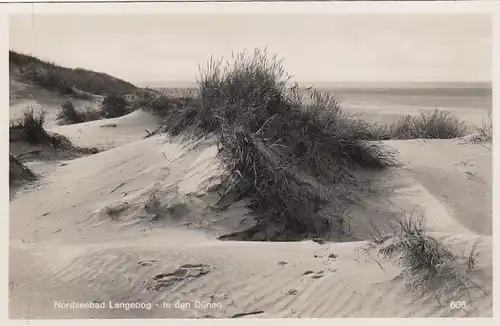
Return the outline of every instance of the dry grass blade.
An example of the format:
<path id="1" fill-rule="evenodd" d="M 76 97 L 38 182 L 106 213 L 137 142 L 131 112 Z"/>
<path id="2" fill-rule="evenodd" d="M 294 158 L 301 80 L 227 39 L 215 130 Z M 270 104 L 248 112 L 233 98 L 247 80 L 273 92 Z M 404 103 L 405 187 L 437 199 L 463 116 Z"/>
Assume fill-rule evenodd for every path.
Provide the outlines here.
<path id="1" fill-rule="evenodd" d="M 479 242 L 475 242 L 468 257 L 468 271 L 471 272 L 475 269 L 476 265 L 476 261 L 477 253 L 476 249 Z"/>

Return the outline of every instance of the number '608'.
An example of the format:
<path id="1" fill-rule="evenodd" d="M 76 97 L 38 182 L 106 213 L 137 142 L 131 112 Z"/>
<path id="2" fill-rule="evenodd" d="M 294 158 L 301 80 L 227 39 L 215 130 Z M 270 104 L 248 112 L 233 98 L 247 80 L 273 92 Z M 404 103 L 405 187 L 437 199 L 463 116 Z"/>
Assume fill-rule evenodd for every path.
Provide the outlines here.
<path id="1" fill-rule="evenodd" d="M 450 301 L 450 308 L 453 309 L 465 309 L 467 306 L 467 302 L 465 301 Z"/>

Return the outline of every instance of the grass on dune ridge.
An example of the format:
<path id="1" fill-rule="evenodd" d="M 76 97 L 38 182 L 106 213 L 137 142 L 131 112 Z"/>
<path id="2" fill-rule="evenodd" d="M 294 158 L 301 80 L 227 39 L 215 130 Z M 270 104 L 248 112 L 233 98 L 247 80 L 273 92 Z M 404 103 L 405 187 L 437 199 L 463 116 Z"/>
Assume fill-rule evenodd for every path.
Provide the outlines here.
<path id="1" fill-rule="evenodd" d="M 379 253 L 386 258 L 397 258 L 403 269 L 401 276 L 405 282 L 405 288 L 419 299 L 430 296 L 435 298 L 440 303 L 446 304 L 451 301 L 466 300 L 469 306 L 473 306 L 475 300 L 488 295 L 488 291 L 474 280 L 474 274 L 478 271 L 476 263 L 478 242 L 474 243 L 468 255 L 464 252 L 458 255 L 452 251 L 451 247 L 447 246 L 435 238 L 429 235 L 425 223 L 425 218 L 421 216 L 416 218 L 414 214 L 405 213 L 394 219 L 392 225 L 393 233 L 390 237 L 383 236 L 379 230 L 372 224 L 372 242 L 377 245 Z"/>
<path id="2" fill-rule="evenodd" d="M 199 88 L 188 105 L 170 107 L 164 111 L 164 131 L 172 135 L 192 139 L 214 136 L 218 142 L 220 160 L 228 173 L 228 192 L 237 192 L 236 198 L 249 198 L 249 206 L 258 218 L 260 224 L 256 229 L 272 230 L 265 235 L 270 239 L 286 239 L 292 232 L 294 236 L 316 236 L 332 228 L 341 232 L 341 207 L 336 207 L 335 188 L 354 181 L 353 170 L 358 167 L 371 168 L 383 168 L 396 163 L 394 152 L 380 142 L 364 140 L 373 132 L 371 126 L 343 114 L 335 97 L 327 93 L 314 92 L 306 98 L 299 95 L 298 86 L 290 83 L 291 77 L 283 70 L 281 62 L 275 57 L 269 58 L 265 51 L 256 50 L 253 54 L 242 53 L 234 57 L 232 62 L 210 60 L 200 75 L 198 82 Z"/>
<path id="3" fill-rule="evenodd" d="M 11 72 L 17 71 L 18 74 L 23 80 L 35 83 L 46 89 L 57 91 L 65 95 L 71 95 L 75 97 L 79 97 L 86 98 L 92 95 L 108 95 L 112 94 L 119 95 L 123 95 L 131 93 L 138 88 L 132 84 L 106 74 L 92 71 L 80 68 L 73 69 L 59 66 L 51 62 L 45 61 L 32 56 L 19 53 L 13 51 L 9 51 L 9 68 Z"/>
<path id="4" fill-rule="evenodd" d="M 46 112 L 42 110 L 36 114 L 33 109 L 29 109 L 22 112 L 22 117 L 16 121 L 11 121 L 9 130 L 10 132 L 10 140 L 21 140 L 31 144 L 48 144 L 52 146 L 57 146 L 62 145 L 65 140 L 63 137 L 58 137 L 47 132 L 44 127 Z"/>
<path id="5" fill-rule="evenodd" d="M 25 142 L 31 145 L 35 145 L 47 146 L 56 150 L 67 150 L 83 154 L 93 154 L 99 151 L 95 148 L 84 148 L 74 146 L 68 138 L 59 134 L 49 132 L 44 128 L 46 113 L 43 109 L 37 113 L 32 108 L 22 112 L 22 116 L 20 119 L 10 122 L 9 131 L 9 139 L 12 147 L 14 142 Z"/>
<path id="6" fill-rule="evenodd" d="M 404 117 L 388 126 L 371 124 L 355 116 L 344 113 L 334 94 L 312 90 L 305 95 L 283 68 L 281 59 L 268 56 L 266 51 L 256 50 L 252 53 L 240 53 L 228 61 L 211 59 L 200 71 L 197 89 L 181 96 L 169 96 L 153 90 L 131 87 L 120 89 L 128 95 L 107 92 L 95 86 L 89 86 L 84 90 L 105 93 L 100 109 L 77 110 L 71 101 L 63 101 L 60 114 L 72 124 L 103 118 L 117 117 L 141 108 L 151 111 L 163 119 L 163 125 L 155 132 L 165 132 L 173 136 L 191 140 L 214 136 L 219 148 L 219 157 L 227 172 L 227 196 L 248 199 L 250 207 L 259 219 L 260 228 L 270 228 L 276 230 L 265 236 L 272 238 L 287 238 L 286 231 L 292 230 L 295 235 L 318 235 L 326 229 L 334 229 L 342 232 L 342 200 L 347 188 L 356 182 L 353 171 L 359 168 L 372 168 L 381 169 L 396 164 L 396 153 L 379 141 L 384 139 L 454 138 L 463 136 L 467 131 L 465 124 L 452 116 L 450 112 L 437 110 L 419 117 Z M 40 60 L 10 52 L 10 61 L 26 72 L 36 66 L 47 72 L 47 80 L 57 86 L 66 85 L 66 70 Z M 29 114 L 23 118 L 25 128 L 18 127 L 35 142 L 42 138 L 46 139 L 42 121 Z M 80 71 L 72 70 L 71 76 L 76 77 Z M 83 78 L 78 85 L 86 85 Z"/>
<path id="7" fill-rule="evenodd" d="M 434 111 L 418 116 L 410 116 L 410 115 L 400 118 L 385 129 L 388 134 L 390 139 L 449 139 L 462 137 L 468 134 L 470 130 L 466 123 L 451 115 L 450 110 L 443 110 L 435 109 Z"/>
<path id="8" fill-rule="evenodd" d="M 389 126 L 371 124 L 341 110 L 340 105 L 334 95 L 313 90 L 304 95 L 283 68 L 282 61 L 275 56 L 269 57 L 266 52 L 257 49 L 252 53 L 240 53 L 228 61 L 211 59 L 200 71 L 197 89 L 181 100 L 166 95 L 154 96 L 145 106 L 160 115 L 165 120 L 160 131 L 187 139 L 197 139 L 213 136 L 218 140 L 219 158 L 228 172 L 228 192 L 238 192 L 237 198 L 249 198 L 251 208 L 260 221 L 259 229 L 273 229 L 268 238 L 282 238 L 286 232 L 292 230 L 295 235 L 318 235 L 332 228 L 342 233 L 342 204 L 344 189 L 356 182 L 353 171 L 358 168 L 374 168 L 381 169 L 396 164 L 396 153 L 380 141 L 385 139 L 446 138 L 463 137 L 468 131 L 468 127 L 448 111 L 439 110 L 416 117 L 412 116 L 403 117 Z"/>
<path id="9" fill-rule="evenodd" d="M 9 68 L 11 76 L 15 76 L 23 82 L 36 84 L 45 89 L 56 92 L 69 98 L 61 103 L 59 118 L 64 118 L 70 123 L 78 123 L 106 118 L 111 118 L 121 116 L 131 112 L 131 107 L 124 96 L 138 92 L 139 88 L 130 83 L 106 74 L 79 68 L 68 68 L 59 66 L 52 62 L 42 60 L 38 58 L 13 51 L 9 51 Z M 100 102 L 100 110 L 89 107 L 80 110 L 75 108 L 70 98 L 89 100 Z"/>
<path id="10" fill-rule="evenodd" d="M 66 100 L 61 102 L 61 106 L 57 118 L 60 119 L 64 119 L 71 124 L 76 123 L 81 123 L 89 121 L 93 121 L 101 119 L 103 116 L 102 112 L 91 107 L 86 107 L 85 109 L 81 110 L 76 109 L 72 101 Z"/>
<path id="11" fill-rule="evenodd" d="M 112 118 L 116 118 L 127 114 L 137 109 L 136 105 L 133 101 L 129 100 L 124 96 L 114 95 L 106 95 L 97 108 L 88 105 L 83 109 L 77 109 L 71 100 L 65 100 L 61 102 L 61 106 L 57 118 L 66 120 L 66 122 L 72 124 L 98 120 L 105 118 L 107 119 Z"/>

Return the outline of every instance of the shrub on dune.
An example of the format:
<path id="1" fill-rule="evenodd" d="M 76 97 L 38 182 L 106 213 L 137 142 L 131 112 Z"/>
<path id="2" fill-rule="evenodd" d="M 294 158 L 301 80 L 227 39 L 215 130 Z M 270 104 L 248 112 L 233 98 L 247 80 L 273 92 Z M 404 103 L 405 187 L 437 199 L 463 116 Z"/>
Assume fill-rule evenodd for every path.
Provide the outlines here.
<path id="1" fill-rule="evenodd" d="M 487 119 L 483 121 L 481 126 L 479 127 L 475 127 L 475 133 L 472 140 L 477 143 L 484 142 L 491 142 L 493 137 L 493 124 L 491 112 L 490 112 Z"/>
<path id="2" fill-rule="evenodd" d="M 431 113 L 422 114 L 419 116 L 405 116 L 394 122 L 390 127 L 391 138 L 396 139 L 449 139 L 462 137 L 466 135 L 468 131 L 468 128 L 464 122 L 453 116 L 449 110 L 442 110 L 436 109 Z"/>
<path id="3" fill-rule="evenodd" d="M 84 122 L 97 120 L 101 118 L 102 113 L 101 112 L 90 107 L 87 107 L 83 110 L 77 110 L 71 101 L 69 100 L 61 102 L 61 106 L 60 111 L 57 117 L 59 119 L 64 119 L 71 123 L 80 123 Z"/>
<path id="4" fill-rule="evenodd" d="M 123 96 L 115 95 L 112 94 L 105 97 L 102 103 L 102 108 L 103 116 L 107 118 L 114 118 L 122 116 L 127 114 L 131 112 L 129 108 L 128 104 L 126 100 Z"/>
<path id="5" fill-rule="evenodd" d="M 454 257 L 448 249 L 434 238 L 427 235 L 423 217 L 415 219 L 411 216 L 404 215 L 402 218 L 396 220 L 393 226 L 395 231 L 394 241 L 381 249 L 382 254 L 390 256 L 394 253 L 400 253 L 402 264 L 407 267 L 409 272 L 413 273 L 424 269 L 434 271 L 441 265 Z"/>
<path id="6" fill-rule="evenodd" d="M 281 232 L 293 230 L 297 234 L 318 234 L 318 226 L 325 224 L 331 214 L 339 212 L 327 212 L 327 205 L 333 200 L 331 191 L 326 190 L 331 184 L 354 178 L 350 171 L 358 166 L 382 168 L 395 162 L 394 154 L 379 142 L 369 142 L 362 136 L 370 131 L 367 126 L 342 113 L 336 99 L 331 95 L 314 92 L 306 99 L 300 94 L 297 85 L 290 85 L 290 76 L 284 72 L 281 61 L 274 57 L 269 59 L 265 51 L 256 50 L 253 55 L 241 54 L 235 57 L 232 63 L 225 65 L 220 61 L 210 60 L 206 69 L 201 72 L 197 97 L 192 101 L 192 105 L 179 110 L 172 110 L 166 118 L 167 132 L 191 138 L 197 138 L 214 135 L 218 142 L 220 158 L 229 173 L 232 182 L 230 188 L 237 189 L 239 195 L 250 198 L 250 206 L 260 218 L 261 224 L 280 225 Z"/>
<path id="7" fill-rule="evenodd" d="M 22 112 L 22 118 L 15 122 L 11 123 L 10 130 L 10 135 L 11 141 L 14 137 L 17 141 L 17 139 L 21 139 L 29 143 L 34 144 L 38 144 L 43 143 L 52 142 L 51 135 L 46 131 L 44 127 L 46 113 L 43 109 L 37 113 L 32 109 L 30 109 Z"/>
<path id="8" fill-rule="evenodd" d="M 427 234 L 424 217 L 416 219 L 412 215 L 404 214 L 401 218 L 397 218 L 393 226 L 393 236 L 382 240 L 379 235 L 374 237 L 375 242 L 381 244 L 380 252 L 386 257 L 398 256 L 403 269 L 403 275 L 406 288 L 418 297 L 432 294 L 439 300 L 442 295 L 452 300 L 458 300 L 466 296 L 472 302 L 472 290 L 479 290 L 480 295 L 486 294 L 485 290 L 471 279 L 469 273 L 473 272 L 475 265 L 475 255 L 476 245 L 473 246 L 471 253 L 467 256 L 458 256 L 452 253 L 449 248 L 435 238 Z M 380 234 L 377 230 L 374 234 Z"/>
<path id="9" fill-rule="evenodd" d="M 62 149 L 76 152 L 82 154 L 94 154 L 99 151 L 95 148 L 86 148 L 74 146 L 68 138 L 59 134 L 48 132 L 44 127 L 46 112 L 42 110 L 36 114 L 32 108 L 23 112 L 23 117 L 17 121 L 11 123 L 9 130 L 10 142 L 26 142 L 32 145 L 37 145 L 48 146 L 58 150 Z"/>

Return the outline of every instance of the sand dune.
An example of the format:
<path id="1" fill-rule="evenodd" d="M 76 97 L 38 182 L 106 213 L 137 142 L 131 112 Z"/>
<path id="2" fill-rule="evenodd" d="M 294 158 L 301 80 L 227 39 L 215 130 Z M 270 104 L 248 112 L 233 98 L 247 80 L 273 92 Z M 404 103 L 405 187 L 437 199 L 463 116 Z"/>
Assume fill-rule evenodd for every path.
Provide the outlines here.
<path id="1" fill-rule="evenodd" d="M 15 80 L 11 80 L 11 117 L 18 117 L 21 109 L 29 104 L 49 111 L 48 130 L 66 136 L 77 146 L 107 149 L 96 154 L 70 159 L 26 163 L 40 178 L 17 189 L 10 203 L 10 317 L 18 319 L 55 318 L 152 318 L 175 317 L 189 318 L 318 317 L 401 317 L 492 316 L 492 166 L 491 145 L 470 143 L 467 139 L 437 140 L 386 141 L 387 145 L 399 151 L 400 166 L 377 172 L 358 172 L 359 185 L 352 189 L 353 203 L 347 206 L 345 237 L 295 242 L 247 242 L 218 240 L 219 236 L 250 228 L 254 222 L 244 201 L 234 203 L 224 210 L 216 208 L 222 171 L 217 156 L 218 148 L 211 139 L 188 144 L 164 135 L 144 137 L 158 126 L 157 118 L 141 109 L 118 118 L 68 125 L 57 125 L 57 114 L 62 97 Z M 427 217 L 426 224 L 431 235 L 448 246 L 453 253 L 465 259 L 475 244 L 477 253 L 476 268 L 466 274 L 484 291 L 471 291 L 467 297 L 444 293 L 443 297 L 432 294 L 419 298 L 408 292 L 399 262 L 381 255 L 371 233 L 376 228 L 389 235 L 391 231 L 390 222 L 400 212 L 413 212 Z M 467 302 L 466 309 L 454 309 L 449 305 L 452 300 Z M 80 308 L 70 307 L 75 303 L 88 305 Z M 83 102 L 76 104 L 83 106 L 92 102 Z"/>
<path id="2" fill-rule="evenodd" d="M 94 147 L 107 149 L 121 146 L 125 144 L 145 138 L 147 131 L 152 132 L 159 124 L 158 119 L 150 114 L 143 111 L 135 111 L 127 115 L 119 118 L 100 120 L 71 125 L 55 126 L 49 127 L 49 130 L 60 134 L 69 137 L 75 145 L 86 147 Z"/>
<path id="3" fill-rule="evenodd" d="M 87 145 L 107 138 L 121 139 L 121 146 L 93 155 L 69 161 L 45 175 L 39 184 L 19 195 L 11 203 L 11 250 L 10 313 L 12 318 L 77 318 L 216 317 L 232 317 L 238 314 L 256 312 L 249 317 L 376 317 L 492 315 L 491 295 L 474 300 L 475 310 L 451 310 L 448 305 L 429 298 L 417 304 L 405 290 L 403 281 L 394 278 L 402 271 L 399 266 L 380 257 L 369 243 L 369 220 L 377 222 L 381 228 L 389 221 L 389 213 L 416 208 L 429 216 L 428 225 L 438 238 L 449 242 L 459 252 L 480 238 L 481 273 L 477 276 L 482 284 L 491 284 L 491 220 L 491 199 L 471 200 L 471 195 L 488 194 L 491 186 L 491 167 L 487 159 L 491 152 L 479 145 L 459 145 L 457 141 L 398 141 L 390 144 L 400 150 L 403 162 L 411 163 L 377 176 L 367 176 L 377 193 L 359 189 L 362 204 L 352 208 L 352 237 L 358 241 L 321 245 L 314 242 L 282 243 L 220 242 L 215 236 L 242 228 L 246 208 L 236 206 L 221 214 L 207 208 L 214 199 L 206 187 L 208 179 L 218 175 L 215 146 L 204 142 L 191 151 L 178 142 L 165 142 L 165 136 L 139 137 L 144 112 L 112 120 L 132 132 L 127 144 L 116 128 L 99 128 L 103 121 L 60 127 L 60 131 L 76 142 Z M 159 194 L 168 214 L 155 218 L 144 207 L 153 193 Z M 66 309 L 53 307 L 58 302 L 106 302 L 106 309 Z M 151 309 L 110 309 L 110 302 L 142 302 L 153 304 Z M 190 308 L 175 308 L 177 302 L 192 303 Z M 413 155 L 415 147 L 429 155 Z M 203 303 L 215 303 L 214 307 L 194 307 Z M 469 207 L 464 212 L 463 203 L 478 203 Z M 436 171 L 437 166 L 449 172 Z M 471 172 L 477 178 L 467 178 Z M 445 149 L 449 155 L 441 155 Z"/>
<path id="4" fill-rule="evenodd" d="M 442 203 L 451 217 L 457 220 L 457 222 L 477 234 L 492 235 L 492 191 L 493 187 L 492 168 L 492 144 L 471 144 L 462 139 L 457 140 L 397 141 L 390 142 L 391 146 L 398 149 L 411 168 L 410 172 L 417 182 L 427 189 L 430 193 Z"/>

